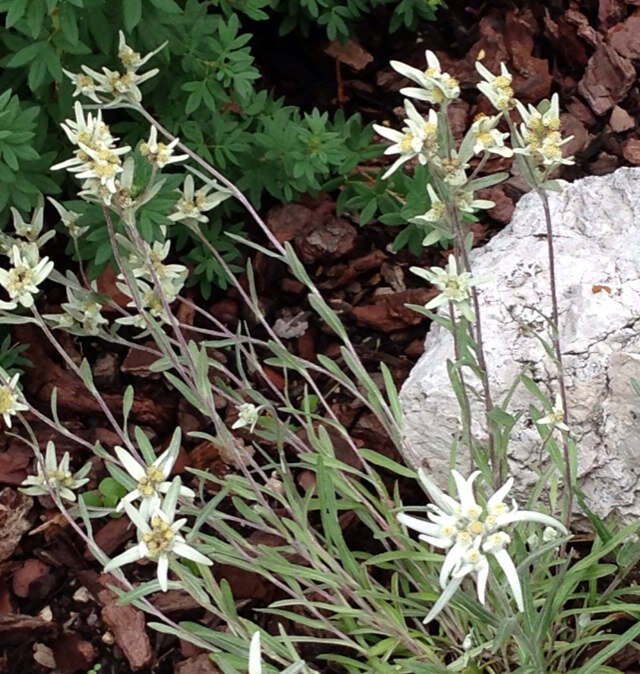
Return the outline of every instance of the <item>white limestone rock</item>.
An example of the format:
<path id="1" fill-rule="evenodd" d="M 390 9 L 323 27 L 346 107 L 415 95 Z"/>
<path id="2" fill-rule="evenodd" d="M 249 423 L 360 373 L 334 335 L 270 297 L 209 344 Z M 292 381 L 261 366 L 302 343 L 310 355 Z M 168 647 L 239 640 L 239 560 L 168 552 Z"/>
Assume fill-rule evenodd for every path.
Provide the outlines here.
<path id="1" fill-rule="evenodd" d="M 584 178 L 549 195 L 554 230 L 560 317 L 560 337 L 565 365 L 571 429 L 579 449 L 579 478 L 592 510 L 602 517 L 614 514 L 624 523 L 640 517 L 640 401 L 631 388 L 631 377 L 640 378 L 640 169 L 623 168 L 608 176 Z M 484 343 L 494 400 L 501 400 L 522 370 L 553 395 L 556 390 L 555 366 L 529 328 L 550 338 L 546 318 L 551 314 L 547 249 L 544 215 L 540 198 L 531 192 L 520 200 L 510 225 L 483 248 L 472 252 L 473 276 L 489 277 L 489 282 L 478 287 L 481 300 Z M 447 485 L 451 439 L 460 433 L 459 409 L 447 376 L 446 361 L 454 356 L 451 335 L 435 324 L 426 338 L 425 352 L 401 390 L 401 399 L 404 412 L 407 460 L 415 466 L 423 466 L 440 485 Z M 524 504 L 537 477 L 534 470 L 546 463 L 541 441 L 527 411 L 531 403 L 539 404 L 523 386 L 518 387 L 508 411 L 523 414 L 513 430 L 509 453 L 511 474 L 517 479 L 513 494 Z M 473 403 L 476 437 L 487 437 L 480 425 L 482 407 L 478 401 Z M 469 473 L 469 452 L 460 444 L 458 465 L 463 473 Z"/>

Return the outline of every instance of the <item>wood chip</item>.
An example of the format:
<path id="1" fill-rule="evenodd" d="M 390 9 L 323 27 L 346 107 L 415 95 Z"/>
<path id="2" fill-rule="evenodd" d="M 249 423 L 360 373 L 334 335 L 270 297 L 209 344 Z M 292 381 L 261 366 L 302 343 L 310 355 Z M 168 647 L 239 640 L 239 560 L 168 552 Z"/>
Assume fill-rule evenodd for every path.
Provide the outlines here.
<path id="1" fill-rule="evenodd" d="M 101 583 L 105 588 L 98 593 L 98 599 L 103 607 L 101 614 L 104 623 L 113 635 L 115 641 L 121 649 L 131 668 L 135 671 L 149 667 L 153 660 L 153 652 L 146 628 L 146 624 L 143 612 L 131 605 L 120 605 L 116 595 L 110 590 L 106 588 L 107 584 L 113 584 L 114 580 L 111 576 L 105 575 L 101 577 Z"/>
<path id="2" fill-rule="evenodd" d="M 630 114 L 619 106 L 615 106 L 612 111 L 609 121 L 609 124 L 613 132 L 619 133 L 630 130 L 635 127 L 635 120 Z"/>
<path id="3" fill-rule="evenodd" d="M 612 109 L 615 105 L 624 99 L 636 80 L 635 68 L 629 60 L 624 58 L 612 47 L 602 42 L 590 59 L 584 76 L 578 85 L 578 91 L 588 103 L 597 115 L 601 115 Z"/>
<path id="4" fill-rule="evenodd" d="M 28 518 L 33 502 L 31 498 L 13 489 L 7 487 L 0 492 L 0 561 L 4 561 L 12 556 L 22 537 L 30 528 L 31 524 Z"/>
<path id="5" fill-rule="evenodd" d="M 630 138 L 625 144 L 623 148 L 623 155 L 626 160 L 630 163 L 636 166 L 640 165 L 640 138 Z"/>
<path id="6" fill-rule="evenodd" d="M 608 33 L 608 40 L 611 45 L 621 56 L 631 59 L 640 59 L 640 8 L 630 17 L 625 22 L 615 25 Z"/>
<path id="7" fill-rule="evenodd" d="M 332 41 L 324 50 L 324 53 L 340 62 L 353 68 L 358 71 L 363 70 L 367 65 L 373 61 L 373 56 L 359 44 L 358 40 L 348 39 L 345 43 L 337 40 Z"/>

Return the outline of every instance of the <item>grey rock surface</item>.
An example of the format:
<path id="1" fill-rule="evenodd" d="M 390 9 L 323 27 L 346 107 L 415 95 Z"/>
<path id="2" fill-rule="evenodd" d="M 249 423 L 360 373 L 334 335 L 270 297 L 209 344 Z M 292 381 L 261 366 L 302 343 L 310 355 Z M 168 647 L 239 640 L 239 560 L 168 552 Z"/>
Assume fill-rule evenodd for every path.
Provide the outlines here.
<path id="1" fill-rule="evenodd" d="M 579 479 L 593 511 L 602 517 L 614 515 L 624 522 L 640 517 L 640 401 L 631 388 L 631 377 L 640 378 L 640 169 L 623 168 L 608 176 L 586 178 L 571 184 L 563 183 L 561 191 L 549 194 L 554 231 L 560 316 L 560 336 L 566 373 L 570 428 L 579 450 Z M 550 294 L 544 214 L 540 198 L 532 192 L 521 199 L 510 224 L 484 247 L 472 253 L 473 274 L 490 280 L 478 287 L 482 309 L 482 325 L 493 399 L 502 400 L 521 371 L 527 374 L 554 398 L 557 387 L 555 366 L 532 330 L 549 338 Z M 453 357 L 452 337 L 439 326 L 433 325 L 426 339 L 425 352 L 400 391 L 405 418 L 406 459 L 415 466 L 422 466 L 441 486 L 447 484 L 451 443 L 460 433 L 460 412 L 447 376 L 446 361 Z M 529 407 L 536 399 L 520 385 L 511 400 L 509 412 L 523 413 L 513 430 L 509 451 L 510 469 L 516 480 L 513 495 L 525 504 L 538 472 L 547 462 L 540 438 L 530 419 Z M 479 400 L 473 402 L 475 436 L 487 438 L 481 423 L 482 408 Z M 468 449 L 461 443 L 458 450 L 458 469 L 468 474 L 470 462 Z"/>

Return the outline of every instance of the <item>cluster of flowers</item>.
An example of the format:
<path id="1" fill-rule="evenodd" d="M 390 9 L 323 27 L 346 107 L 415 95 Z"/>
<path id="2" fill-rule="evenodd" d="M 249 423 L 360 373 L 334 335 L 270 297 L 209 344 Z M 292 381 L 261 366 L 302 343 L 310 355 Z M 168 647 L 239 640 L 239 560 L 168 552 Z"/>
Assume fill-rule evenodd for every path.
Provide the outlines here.
<path id="1" fill-rule="evenodd" d="M 86 66 L 82 66 L 83 73 L 74 73 L 64 70 L 65 74 L 70 78 L 75 87 L 74 96 L 83 95 L 101 105 L 117 106 L 123 103 L 138 104 L 142 98 L 139 85 L 156 75 L 160 71 L 154 68 L 142 74 L 137 71 L 144 65 L 156 54 L 163 49 L 166 43 L 143 57 L 126 44 L 124 33 L 119 30 L 119 44 L 118 55 L 125 72 L 111 70 L 103 67 L 100 73 Z"/>
<path id="2" fill-rule="evenodd" d="M 21 491 L 30 496 L 37 496 L 53 494 L 64 500 L 75 501 L 76 497 L 75 490 L 89 482 L 88 475 L 93 464 L 88 463 L 75 473 L 70 471 L 70 457 L 68 452 L 64 453 L 60 461 L 58 463 L 54 443 L 50 440 L 47 444 L 44 460 L 40 456 L 37 464 L 36 475 L 29 476 L 23 481 Z"/>
<path id="3" fill-rule="evenodd" d="M 101 109 L 96 114 L 86 113 L 78 101 L 74 106 L 75 118 L 67 120 L 61 125 L 70 141 L 76 146 L 73 157 L 52 167 L 69 171 L 83 181 L 80 197 L 115 211 L 126 224 L 135 228 L 135 213 L 156 196 L 165 182 L 156 173 L 170 164 L 184 161 L 189 156 L 173 154 L 180 140 L 175 138 L 167 144 L 158 141 L 158 129 L 152 125 L 148 140 L 140 144 L 138 151 L 152 166 L 152 174 L 145 189 L 141 189 L 134 183 L 135 162 L 129 146 L 118 147 L 108 125 L 103 121 Z M 165 228 L 162 233 L 165 241 L 149 244 L 141 240 L 136 252 L 129 257 L 133 279 L 120 276 L 119 289 L 132 299 L 128 306 L 138 310 L 135 314 L 116 319 L 116 323 L 134 326 L 144 330 L 148 327 L 147 313 L 160 323 L 168 321 L 167 306 L 175 300 L 184 285 L 188 272 L 183 265 L 164 263 L 171 251 Z M 74 95 L 85 95 L 105 108 L 126 104 L 138 104 L 141 99 L 139 84 L 154 76 L 159 70 L 154 69 L 142 74 L 138 72 L 162 47 L 142 56 L 126 44 L 124 36 L 120 31 L 119 57 L 125 69 L 124 73 L 104 69 L 102 74 L 83 66 L 83 74 L 66 72 L 76 87 Z M 101 314 L 95 286 L 86 290 L 72 280 L 67 288 L 68 302 L 62 305 L 63 314 L 46 316 L 54 325 L 83 334 L 98 334 L 107 322 Z M 189 226 L 208 221 L 206 213 L 231 196 L 230 192 L 210 179 L 196 191 L 193 176 L 187 175 L 173 212 L 167 218 L 173 222 L 180 222 Z M 56 204 L 61 217 L 72 236 L 82 234 L 77 225 L 78 215 Z"/>
<path id="4" fill-rule="evenodd" d="M 182 485 L 179 477 L 175 477 L 170 483 L 168 479 L 176 461 L 179 450 L 179 434 L 175 434 L 171 444 L 164 452 L 148 465 L 140 462 L 128 451 L 121 447 L 116 447 L 115 452 L 120 462 L 135 483 L 134 487 L 118 504 L 116 511 L 124 510 L 137 530 L 138 543 L 111 560 L 105 567 L 105 573 L 114 570 L 124 565 L 143 559 L 149 559 L 157 564 L 157 575 L 160 587 L 165 592 L 168 588 L 168 572 L 171 556 L 180 556 L 200 564 L 211 565 L 212 561 L 193 547 L 189 545 L 180 531 L 187 522 L 186 518 L 175 519 L 179 498 L 193 499 L 196 495 L 192 490 Z M 135 501 L 140 501 L 137 508 L 133 505 Z"/>
<path id="5" fill-rule="evenodd" d="M 186 518 L 175 519 L 179 498 L 193 499 L 196 493 L 181 484 L 179 476 L 168 482 L 179 451 L 179 435 L 176 434 L 169 448 L 148 465 L 141 463 L 128 451 L 121 447 L 115 447 L 116 456 L 126 471 L 121 477 L 132 490 L 121 499 L 116 508 L 116 513 L 124 511 L 136 528 L 138 543 L 111 560 L 105 567 L 106 572 L 112 571 L 126 564 L 143 559 L 149 559 L 157 564 L 157 575 L 160 587 L 165 592 L 168 588 L 168 572 L 170 560 L 174 556 L 184 557 L 197 563 L 211 565 L 212 561 L 186 542 L 180 531 L 187 522 Z M 53 494 L 60 498 L 72 502 L 76 500 L 75 490 L 88 482 L 87 476 L 91 468 L 90 462 L 74 474 L 69 470 L 69 455 L 66 451 L 61 459 L 57 461 L 54 443 L 48 442 L 45 459 L 37 463 L 37 474 L 26 478 L 22 487 L 23 493 L 32 496 Z M 0 386 L 0 402 L 3 394 Z M 133 506 L 138 501 L 138 507 Z"/>
<path id="6" fill-rule="evenodd" d="M 564 535 L 568 533 L 565 527 L 553 517 L 542 513 L 519 510 L 514 501 L 510 508 L 504 501 L 513 484 L 513 478 L 509 478 L 486 502 L 484 507 L 477 503 L 473 489 L 474 482 L 480 473 L 476 471 L 466 479 L 455 470 L 452 474 L 458 493 L 458 500 L 440 490 L 426 475 L 423 471 L 419 472 L 421 482 L 433 502 L 428 507 L 428 520 L 414 517 L 405 513 L 398 513 L 398 520 L 407 527 L 419 532 L 419 539 L 437 548 L 447 551 L 440 573 L 440 584 L 443 591 L 423 622 L 428 623 L 438 616 L 460 586 L 465 577 L 475 575 L 478 599 L 485 604 L 486 588 L 490 569 L 489 556 L 494 558 L 504 573 L 519 611 L 524 611 L 523 595 L 516 568 L 506 549 L 512 538 L 502 529 L 517 522 L 535 522 L 556 529 Z"/>
<path id="7" fill-rule="evenodd" d="M 51 232 L 41 235 L 43 224 L 43 206 L 41 203 L 35 210 L 30 223 L 26 222 L 18 211 L 12 207 L 13 224 L 15 237 L 2 233 L 0 240 L 0 252 L 8 257 L 9 265 L 8 269 L 0 268 L 0 284 L 8 293 L 10 301 L 0 301 L 0 309 L 10 311 L 20 305 L 26 308 L 32 307 L 34 303 L 34 297 L 39 291 L 39 286 L 49 275 L 53 268 L 53 263 L 46 257 L 40 257 L 40 247 L 55 234 Z"/>
<path id="8" fill-rule="evenodd" d="M 453 145 L 447 119 L 448 104 L 460 96 L 460 86 L 456 79 L 442 70 L 438 59 L 432 51 L 426 50 L 427 67 L 424 71 L 397 61 L 390 62 L 394 70 L 417 85 L 400 89 L 404 96 L 439 106 L 440 113 L 432 107 L 424 118 L 409 99 L 404 102 L 406 117 L 401 131 L 374 124 L 377 133 L 391 142 L 385 153 L 398 156 L 383 177 L 387 177 L 404 164 L 414 159 L 428 167 L 438 191 L 431 184 L 427 186 L 430 203 L 429 211 L 411 220 L 428 229 L 422 244 L 426 246 L 452 238 L 451 209 L 470 214 L 495 206 L 490 200 L 475 198 L 475 191 L 500 180 L 475 179 L 477 168 L 468 176 L 472 158 L 478 156 L 481 162 L 492 154 L 507 158 L 520 154 L 544 178 L 560 165 L 573 163 L 570 158 L 563 157 L 562 148 L 570 139 L 561 137 L 558 97 L 555 93 L 550 101 L 543 101 L 538 108 L 524 106 L 515 98 L 511 75 L 503 63 L 500 67 L 500 75 L 493 75 L 479 60 L 475 65 L 482 79 L 478 86 L 497 111 L 493 116 L 479 115 L 472 124 L 457 149 Z M 456 275 L 456 269 L 437 271 L 433 268 L 430 273 L 437 276 L 436 287 L 450 290 L 445 299 L 460 308 L 466 318 L 473 319 L 469 304 L 471 284 L 468 279 Z M 518 130 L 509 116 L 512 109 L 517 109 L 522 121 Z M 498 128 L 504 119 L 511 131 L 502 131 Z M 434 308 L 445 300 L 429 304 Z M 511 134 L 511 148 L 506 144 Z"/>

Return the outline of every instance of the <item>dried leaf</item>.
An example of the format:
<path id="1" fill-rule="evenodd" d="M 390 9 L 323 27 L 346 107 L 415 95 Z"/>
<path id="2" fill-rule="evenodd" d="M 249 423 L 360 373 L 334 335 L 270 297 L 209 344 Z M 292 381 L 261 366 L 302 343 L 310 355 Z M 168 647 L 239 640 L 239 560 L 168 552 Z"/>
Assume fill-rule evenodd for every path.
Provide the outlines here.
<path id="1" fill-rule="evenodd" d="M 343 43 L 336 40 L 332 41 L 324 50 L 325 54 L 359 71 L 365 68 L 369 63 L 373 61 L 373 56 L 366 50 L 354 39 L 350 39 Z"/>

